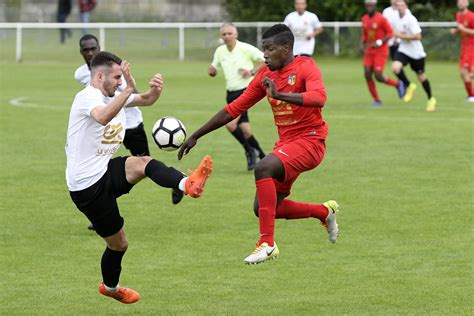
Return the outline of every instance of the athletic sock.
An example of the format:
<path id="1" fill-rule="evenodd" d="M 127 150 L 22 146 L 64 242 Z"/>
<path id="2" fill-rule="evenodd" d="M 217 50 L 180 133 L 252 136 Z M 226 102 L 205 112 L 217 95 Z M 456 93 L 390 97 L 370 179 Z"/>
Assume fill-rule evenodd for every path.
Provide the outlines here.
<path id="1" fill-rule="evenodd" d="M 116 251 L 106 247 L 101 260 L 101 268 L 104 285 L 105 285 L 109 288 L 116 288 L 119 283 L 119 279 L 121 271 L 121 264 L 122 258 L 126 251 Z"/>
<path id="2" fill-rule="evenodd" d="M 257 196 L 259 205 L 259 215 L 260 237 L 258 244 L 261 244 L 265 242 L 270 246 L 274 246 L 274 229 L 275 217 L 277 202 L 277 197 L 275 184 L 272 178 L 264 178 L 266 179 L 257 180 L 256 183 Z"/>
<path id="3" fill-rule="evenodd" d="M 426 80 L 422 82 L 422 85 L 427 95 L 428 99 L 431 99 L 432 95 L 430 84 L 428 79 L 426 79 Z"/>
<path id="4" fill-rule="evenodd" d="M 181 172 L 171 167 L 168 167 L 160 161 L 153 159 L 146 165 L 145 170 L 145 174 L 153 181 L 157 184 L 163 187 L 169 188 L 178 189 L 180 181 L 185 177 Z"/>
<path id="5" fill-rule="evenodd" d="M 403 69 L 401 69 L 399 74 L 397 74 L 397 76 L 405 85 L 407 87 L 409 86 L 410 82 L 406 76 Z"/>
<path id="6" fill-rule="evenodd" d="M 474 91 L 472 85 L 472 81 L 468 81 L 470 82 L 464 82 L 466 90 L 468 94 L 468 97 L 474 97 Z"/>
<path id="7" fill-rule="evenodd" d="M 311 204 L 298 202 L 286 199 L 284 199 L 276 209 L 276 219 L 290 219 L 313 218 L 317 218 L 323 222 L 327 219 L 328 212 L 327 208 L 322 204 Z"/>
<path id="8" fill-rule="evenodd" d="M 380 101 L 376 88 L 375 83 L 373 80 L 368 80 L 367 83 L 369 91 L 372 96 L 375 102 L 376 101 Z"/>
<path id="9" fill-rule="evenodd" d="M 394 80 L 387 76 L 386 78 L 385 76 L 385 84 L 396 87 L 398 87 L 398 81 Z"/>
<path id="10" fill-rule="evenodd" d="M 250 145 L 252 147 L 257 150 L 259 154 L 258 154 L 260 159 L 263 159 L 265 157 L 265 153 L 264 153 L 255 137 L 253 135 L 249 137 L 251 138 L 246 139 L 248 140 L 247 141 Z"/>
<path id="11" fill-rule="evenodd" d="M 244 134 L 242 130 L 238 125 L 237 128 L 232 132 L 231 133 L 239 142 L 244 148 L 246 152 L 250 152 L 252 149 L 252 147 L 245 138 Z"/>

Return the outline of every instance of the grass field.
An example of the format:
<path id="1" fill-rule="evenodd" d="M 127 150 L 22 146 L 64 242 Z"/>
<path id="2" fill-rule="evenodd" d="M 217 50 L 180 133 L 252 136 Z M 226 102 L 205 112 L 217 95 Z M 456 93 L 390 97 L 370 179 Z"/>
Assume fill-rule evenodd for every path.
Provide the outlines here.
<path id="1" fill-rule="evenodd" d="M 258 222 L 252 211 L 254 192 L 253 176 L 245 170 L 243 151 L 225 130 L 220 130 L 201 140 L 195 150 L 179 163 L 174 153 L 161 152 L 150 142 L 153 156 L 182 170 L 195 166 L 205 153 L 215 158 L 215 171 L 201 200 L 186 199 L 178 206 L 171 205 L 169 191 L 159 188 L 146 179 L 120 200 L 121 213 L 125 218 L 130 247 L 124 259 L 121 284 L 141 291 L 142 299 L 138 304 L 126 306 L 98 294 L 97 287 L 101 278 L 99 261 L 104 248 L 104 242 L 86 229 L 87 221 L 70 200 L 64 180 L 65 157 L 64 148 L 70 103 L 80 86 L 73 79 L 73 72 L 80 62 L 79 55 L 76 63 L 48 63 L 0 64 L 0 142 L 1 162 L 0 187 L 0 315 L 27 314 L 183 314 L 380 315 L 473 315 L 473 190 L 474 106 L 463 102 L 464 93 L 455 63 L 428 62 L 428 72 L 438 104 L 437 113 L 425 113 L 426 98 L 421 88 L 410 105 L 400 102 L 391 88 L 377 86 L 385 104 L 381 109 L 368 108 L 369 99 L 359 60 L 322 59 L 319 63 L 324 75 L 329 97 L 324 113 L 330 128 L 326 158 L 320 167 L 301 176 L 293 189 L 292 199 L 314 203 L 336 198 L 341 206 L 340 221 L 341 235 L 336 245 L 330 244 L 324 231 L 315 220 L 277 221 L 276 238 L 282 254 L 278 260 L 256 266 L 245 266 L 241 261 L 253 248 L 258 236 Z M 143 110 L 146 130 L 150 130 L 155 120 L 164 115 L 178 116 L 192 132 L 224 104 L 223 80 L 207 78 L 205 63 L 148 62 L 144 60 L 131 60 L 139 88 L 143 90 L 149 77 L 156 71 L 163 73 L 166 83 L 161 100 L 155 106 Z M 268 105 L 261 102 L 250 113 L 254 133 L 266 151 L 270 151 L 277 137 Z"/>

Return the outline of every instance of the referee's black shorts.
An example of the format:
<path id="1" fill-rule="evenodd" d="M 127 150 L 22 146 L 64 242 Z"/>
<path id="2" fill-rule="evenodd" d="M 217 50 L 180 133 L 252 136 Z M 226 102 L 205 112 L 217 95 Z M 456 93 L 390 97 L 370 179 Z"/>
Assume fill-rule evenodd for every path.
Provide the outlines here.
<path id="1" fill-rule="evenodd" d="M 229 104 L 239 97 L 245 90 L 246 89 L 241 89 L 243 90 L 229 91 L 227 89 L 227 93 L 226 98 L 227 104 Z M 238 121 L 238 124 L 244 123 L 248 123 L 249 121 L 249 119 L 248 112 L 246 111 L 242 113 Z"/>
<path id="2" fill-rule="evenodd" d="M 425 72 L 425 58 L 415 59 L 412 58 L 404 54 L 399 51 L 395 52 L 395 56 L 394 60 L 400 62 L 405 66 L 408 64 L 410 64 L 411 69 L 418 74 L 421 74 Z"/>
<path id="3" fill-rule="evenodd" d="M 134 186 L 126 181 L 125 162 L 128 157 L 116 157 L 109 161 L 106 173 L 93 185 L 83 190 L 79 191 L 70 192 L 70 196 L 80 211 L 85 214 L 94 227 L 96 233 L 102 237 L 107 237 L 115 234 L 123 227 L 124 221 L 120 214 L 116 199 L 122 195 L 129 193 Z"/>

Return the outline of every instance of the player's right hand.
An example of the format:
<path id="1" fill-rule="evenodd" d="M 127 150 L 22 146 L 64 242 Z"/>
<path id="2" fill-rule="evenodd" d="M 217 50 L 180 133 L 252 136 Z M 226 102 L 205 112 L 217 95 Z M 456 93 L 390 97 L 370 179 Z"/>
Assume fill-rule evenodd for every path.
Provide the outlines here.
<path id="1" fill-rule="evenodd" d="M 125 60 L 123 60 L 120 65 L 124 79 L 125 79 L 127 86 L 127 87 L 135 89 L 136 88 L 136 84 L 134 79 L 130 71 L 130 64 Z"/>
<path id="2" fill-rule="evenodd" d="M 216 76 L 217 72 L 216 68 L 215 68 L 211 65 L 210 67 L 209 65 L 208 71 L 208 75 L 212 77 Z"/>
<path id="3" fill-rule="evenodd" d="M 187 155 L 192 148 L 197 144 L 197 139 L 191 136 L 183 143 L 178 152 L 178 160 L 181 160 L 183 156 L 183 155 Z"/>

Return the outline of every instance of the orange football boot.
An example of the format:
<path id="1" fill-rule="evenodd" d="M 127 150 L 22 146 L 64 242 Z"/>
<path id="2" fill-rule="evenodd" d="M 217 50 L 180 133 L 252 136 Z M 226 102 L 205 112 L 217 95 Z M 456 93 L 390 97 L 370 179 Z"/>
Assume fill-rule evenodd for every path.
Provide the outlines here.
<path id="1" fill-rule="evenodd" d="M 202 160 L 196 170 L 192 171 L 191 175 L 187 179 L 185 185 L 185 194 L 190 196 L 194 198 L 197 198 L 201 196 L 204 189 L 205 184 L 207 180 L 211 174 L 213 169 L 212 170 L 213 161 L 211 156 L 206 155 Z"/>
<path id="2" fill-rule="evenodd" d="M 109 292 L 105 287 L 103 282 L 101 282 L 99 286 L 99 291 L 102 295 L 106 296 L 111 297 L 125 304 L 131 304 L 137 302 L 140 298 L 140 294 L 136 291 L 132 289 L 122 287 L 116 292 Z"/>

